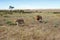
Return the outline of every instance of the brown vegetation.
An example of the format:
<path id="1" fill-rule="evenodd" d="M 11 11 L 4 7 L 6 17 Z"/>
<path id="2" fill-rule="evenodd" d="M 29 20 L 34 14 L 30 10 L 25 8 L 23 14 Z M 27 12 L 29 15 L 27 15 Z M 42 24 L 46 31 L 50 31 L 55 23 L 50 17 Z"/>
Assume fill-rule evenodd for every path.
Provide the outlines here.
<path id="1" fill-rule="evenodd" d="M 60 14 L 55 13 L 57 14 L 55 14 L 51 12 L 45 13 L 47 12 L 43 13 L 45 12 L 41 13 L 30 13 L 32 14 L 28 13 L 24 14 L 23 12 L 22 14 L 19 12 L 11 12 L 14 14 L 10 15 L 8 11 L 7 14 L 4 14 L 4 12 L 0 12 L 1 13 L 0 16 L 1 14 L 0 19 L 0 24 L 4 24 L 2 25 L 0 25 L 0 40 L 60 40 Z M 16 20 L 18 19 L 19 20 L 21 18 L 23 18 L 22 21 L 17 21 L 17 22 L 21 22 L 25 25 L 23 26 L 16 26 Z M 44 22 L 42 23 L 38 23 L 35 18 L 37 15 L 41 16 L 43 17 L 38 19 L 40 20 L 40 19 Z M 42 20 L 42 18 L 43 18 L 43 19 Z"/>

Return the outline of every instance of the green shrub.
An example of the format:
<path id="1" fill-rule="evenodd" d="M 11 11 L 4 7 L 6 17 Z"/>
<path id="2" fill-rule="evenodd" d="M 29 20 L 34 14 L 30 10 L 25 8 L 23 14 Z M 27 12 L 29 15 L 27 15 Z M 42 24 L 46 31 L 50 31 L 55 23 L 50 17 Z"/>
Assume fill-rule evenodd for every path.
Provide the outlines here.
<path id="1" fill-rule="evenodd" d="M 9 17 L 11 16 L 5 15 L 3 16 L 5 17 Z"/>
<path id="2" fill-rule="evenodd" d="M 3 16 L 3 13 L 0 13 L 0 16 Z"/>
<path id="3" fill-rule="evenodd" d="M 16 25 L 16 23 L 14 23 L 11 21 L 7 21 L 6 24 L 11 25 Z"/>
<path id="4" fill-rule="evenodd" d="M 60 14 L 60 12 L 53 12 L 53 14 Z"/>

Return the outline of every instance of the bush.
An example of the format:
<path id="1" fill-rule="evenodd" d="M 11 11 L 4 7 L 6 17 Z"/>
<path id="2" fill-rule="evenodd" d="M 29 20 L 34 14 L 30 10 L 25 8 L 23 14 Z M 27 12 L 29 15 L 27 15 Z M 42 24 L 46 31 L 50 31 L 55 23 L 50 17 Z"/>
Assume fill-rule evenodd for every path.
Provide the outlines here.
<path id="1" fill-rule="evenodd" d="M 0 13 L 0 16 L 3 16 L 3 13 Z"/>
<path id="2" fill-rule="evenodd" d="M 7 15 L 6 15 L 3 17 L 11 17 Z"/>
<path id="3" fill-rule="evenodd" d="M 16 25 L 16 23 L 14 23 L 11 21 L 7 21 L 6 24 L 11 25 Z"/>
<path id="4" fill-rule="evenodd" d="M 60 14 L 60 12 L 53 12 L 53 14 Z"/>

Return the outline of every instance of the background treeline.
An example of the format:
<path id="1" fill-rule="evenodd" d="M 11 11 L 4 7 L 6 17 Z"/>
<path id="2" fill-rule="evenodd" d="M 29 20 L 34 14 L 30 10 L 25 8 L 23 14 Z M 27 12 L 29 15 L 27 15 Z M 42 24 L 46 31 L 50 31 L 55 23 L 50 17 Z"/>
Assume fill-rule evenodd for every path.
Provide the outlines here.
<path id="1" fill-rule="evenodd" d="M 3 13 L 1 12 L 8 14 L 6 13 L 11 13 L 9 14 L 14 13 L 50 13 L 59 14 L 60 12 L 60 11 L 56 11 L 52 10 L 54 11 L 50 10 L 0 10 L 0 13 Z"/>

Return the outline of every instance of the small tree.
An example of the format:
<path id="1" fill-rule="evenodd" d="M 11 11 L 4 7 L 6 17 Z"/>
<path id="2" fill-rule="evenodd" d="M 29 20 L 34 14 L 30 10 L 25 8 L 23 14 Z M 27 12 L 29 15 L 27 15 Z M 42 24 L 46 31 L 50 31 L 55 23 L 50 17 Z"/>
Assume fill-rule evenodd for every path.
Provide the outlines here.
<path id="1" fill-rule="evenodd" d="M 14 7 L 13 6 L 9 6 L 9 8 L 11 11 Z"/>
<path id="2" fill-rule="evenodd" d="M 14 7 L 13 6 L 9 6 L 10 11 L 8 12 L 11 14 L 12 14 L 12 10 Z"/>

